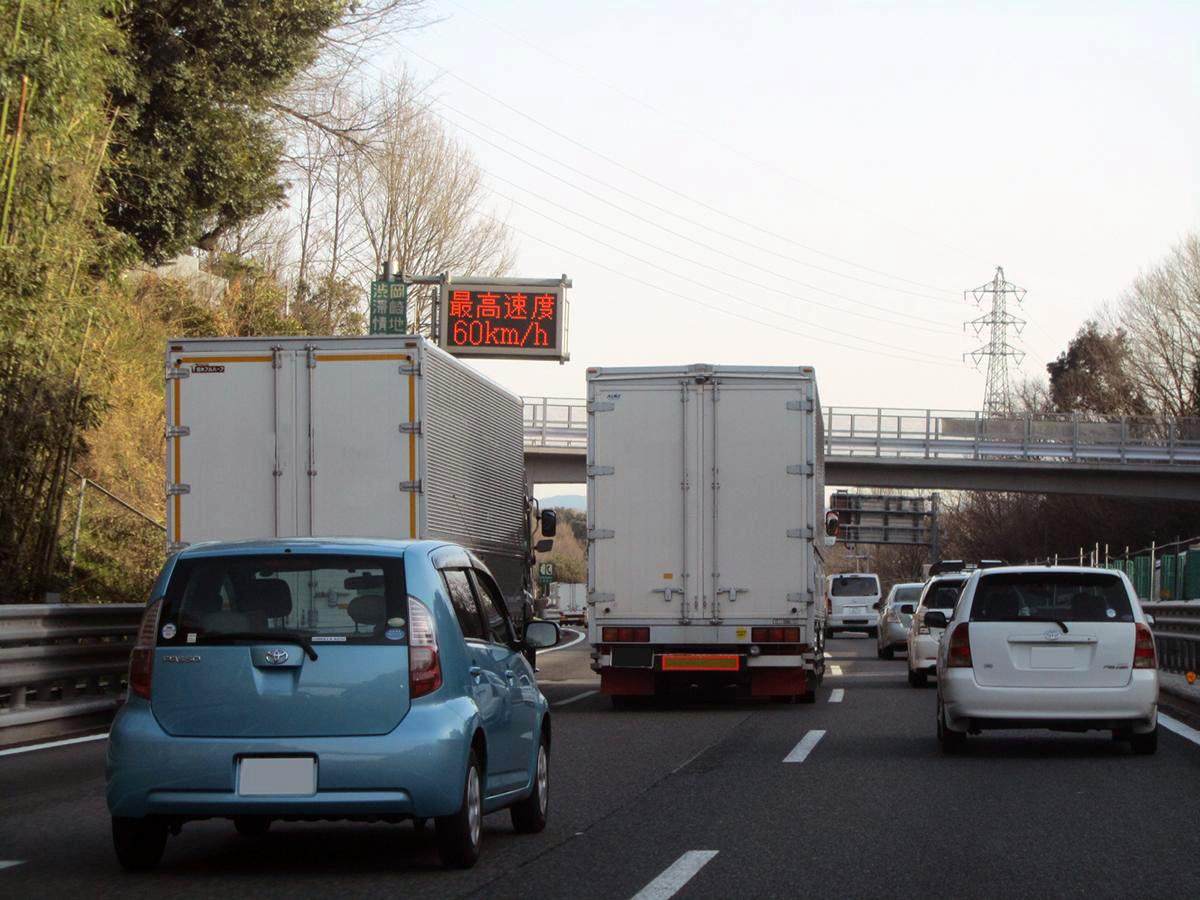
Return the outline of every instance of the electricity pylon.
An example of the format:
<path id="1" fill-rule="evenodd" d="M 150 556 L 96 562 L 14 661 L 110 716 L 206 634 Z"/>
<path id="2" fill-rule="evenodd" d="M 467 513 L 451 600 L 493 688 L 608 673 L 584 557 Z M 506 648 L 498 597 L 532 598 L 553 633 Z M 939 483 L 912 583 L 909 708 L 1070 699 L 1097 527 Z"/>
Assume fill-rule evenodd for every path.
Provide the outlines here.
<path id="1" fill-rule="evenodd" d="M 1025 290 L 1005 280 L 1003 268 L 998 265 L 993 279 L 970 291 L 964 291 L 964 297 L 972 300 L 982 308 L 986 297 L 991 294 L 990 311 L 964 324 L 974 327 L 976 334 L 982 334 L 985 327 L 991 329 L 987 343 L 964 355 L 964 360 L 969 357 L 978 368 L 982 368 L 984 359 L 987 360 L 983 410 L 989 417 L 1011 414 L 1012 400 L 1008 368 L 1008 362 L 1011 357 L 1019 365 L 1025 354 L 1008 342 L 1008 330 L 1011 325 L 1019 336 L 1026 322 L 1007 311 L 1007 300 L 1011 294 L 1019 305 L 1027 294 Z"/>

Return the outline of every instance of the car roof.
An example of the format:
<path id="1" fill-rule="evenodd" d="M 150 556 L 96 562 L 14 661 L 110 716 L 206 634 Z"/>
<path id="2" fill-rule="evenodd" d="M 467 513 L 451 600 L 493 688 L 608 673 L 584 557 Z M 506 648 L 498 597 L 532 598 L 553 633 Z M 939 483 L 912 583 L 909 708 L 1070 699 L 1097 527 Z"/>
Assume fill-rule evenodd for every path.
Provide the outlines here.
<path id="1" fill-rule="evenodd" d="M 1103 567 L 1034 565 L 1020 565 L 975 570 L 980 573 L 980 577 L 991 577 L 995 575 L 1012 574 L 1045 573 L 1067 573 L 1111 575 L 1118 578 L 1123 572 L 1118 569 L 1108 569 Z"/>
<path id="2" fill-rule="evenodd" d="M 185 548 L 179 554 L 180 559 L 214 556 L 269 554 L 290 550 L 295 552 L 376 555 L 402 555 L 408 551 L 432 550 L 448 545 L 444 542 L 366 538 L 328 537 L 288 537 L 282 538 L 200 542 Z"/>

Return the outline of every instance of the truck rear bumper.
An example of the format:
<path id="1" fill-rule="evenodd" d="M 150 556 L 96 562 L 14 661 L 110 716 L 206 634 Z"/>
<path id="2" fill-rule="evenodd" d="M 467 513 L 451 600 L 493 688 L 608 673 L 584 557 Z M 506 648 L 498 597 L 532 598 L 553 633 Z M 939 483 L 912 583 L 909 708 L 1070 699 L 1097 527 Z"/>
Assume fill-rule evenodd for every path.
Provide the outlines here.
<path id="1" fill-rule="evenodd" d="M 747 655 L 720 651 L 685 651 L 670 650 L 648 654 L 649 665 L 634 666 L 612 665 L 612 655 L 599 656 L 593 668 L 601 675 L 601 694 L 618 696 L 647 696 L 670 689 L 671 685 L 709 684 L 714 686 L 734 684 L 749 687 L 751 696 L 784 696 L 805 694 L 814 682 L 813 661 L 803 655 L 773 655 L 752 657 Z"/>

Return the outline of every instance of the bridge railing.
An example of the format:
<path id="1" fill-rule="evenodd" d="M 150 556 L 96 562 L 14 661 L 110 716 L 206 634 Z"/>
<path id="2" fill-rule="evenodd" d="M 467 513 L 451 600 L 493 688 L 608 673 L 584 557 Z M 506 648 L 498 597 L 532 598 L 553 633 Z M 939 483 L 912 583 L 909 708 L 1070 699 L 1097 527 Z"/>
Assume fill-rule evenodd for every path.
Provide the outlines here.
<path id="1" fill-rule="evenodd" d="M 1033 414 L 998 417 L 972 411 L 829 407 L 824 410 L 826 454 L 832 456 L 946 459 L 1007 459 L 1075 462 L 1200 464 L 1200 418 L 1116 416 L 1109 417 L 1062 414 Z"/>
<path id="2" fill-rule="evenodd" d="M 525 397 L 524 404 L 525 443 L 527 447 L 585 449 L 587 440 L 587 409 L 586 400 L 575 398 Z"/>
<path id="3" fill-rule="evenodd" d="M 115 710 L 123 695 L 128 659 L 144 608 L 141 604 L 17 604 L 0 606 L 0 744 L 71 731 L 72 722 L 83 724 L 106 718 Z"/>
<path id="4" fill-rule="evenodd" d="M 1182 674 L 1190 672 L 1200 672 L 1200 603 L 1176 602 L 1158 602 L 1154 603 L 1142 603 L 1143 610 L 1155 618 L 1152 628 L 1160 668 L 1165 671 Z"/>

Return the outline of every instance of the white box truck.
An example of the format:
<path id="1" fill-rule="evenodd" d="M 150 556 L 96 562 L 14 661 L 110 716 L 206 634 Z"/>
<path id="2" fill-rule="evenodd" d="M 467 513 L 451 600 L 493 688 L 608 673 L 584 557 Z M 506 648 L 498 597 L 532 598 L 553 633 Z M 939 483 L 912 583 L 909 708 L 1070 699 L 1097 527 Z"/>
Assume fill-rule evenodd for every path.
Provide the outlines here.
<path id="1" fill-rule="evenodd" d="M 577 583 L 567 583 L 563 582 L 552 585 L 551 593 L 555 600 L 555 605 L 559 612 L 559 620 L 561 624 L 568 625 L 573 624 L 585 626 L 587 621 L 586 585 Z"/>
<path id="2" fill-rule="evenodd" d="M 332 536 L 446 539 L 474 550 L 492 569 L 515 614 L 521 609 L 529 556 L 521 399 L 416 335 L 362 337 L 183 338 L 167 344 L 167 523 L 169 550 L 197 542 L 289 536 Z"/>
<path id="3" fill-rule="evenodd" d="M 810 703 L 824 671 L 822 547 L 825 540 L 823 438 L 819 401 L 813 368 L 695 366 L 657 368 L 593 368 L 588 370 L 588 600 L 593 669 L 600 673 L 602 693 L 621 698 L 669 691 L 673 683 L 741 684 L 753 694 Z"/>

